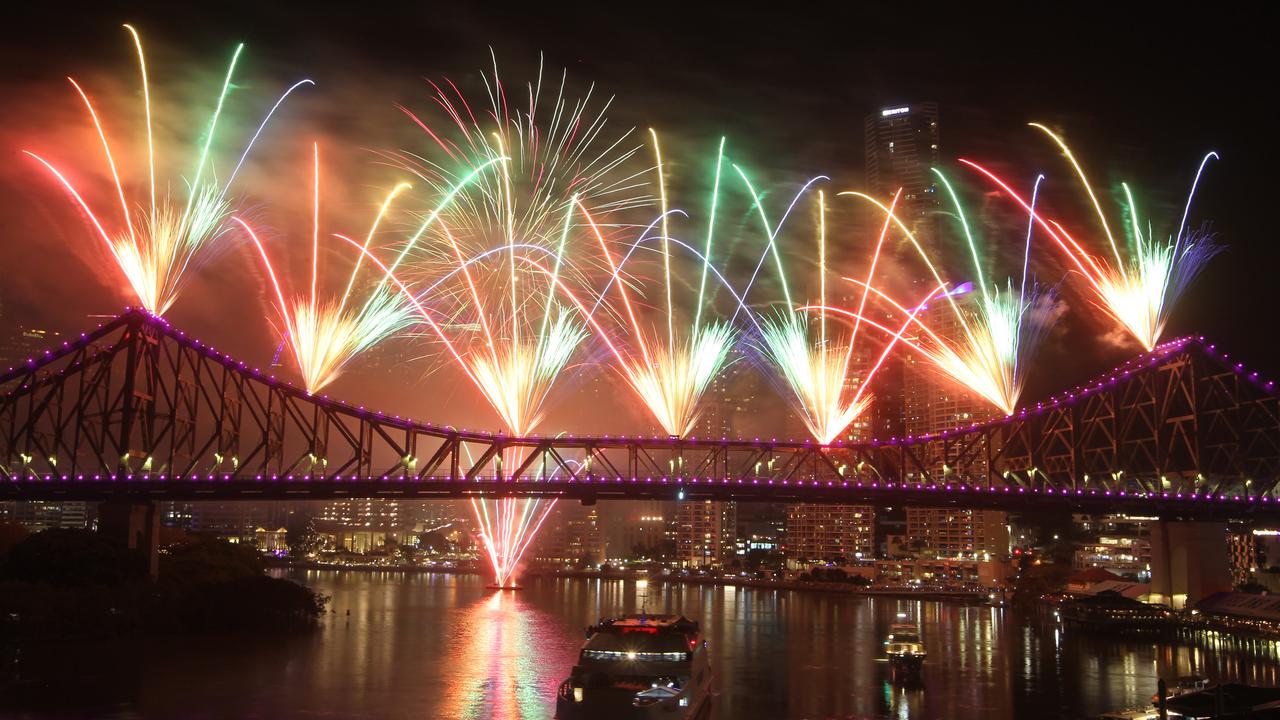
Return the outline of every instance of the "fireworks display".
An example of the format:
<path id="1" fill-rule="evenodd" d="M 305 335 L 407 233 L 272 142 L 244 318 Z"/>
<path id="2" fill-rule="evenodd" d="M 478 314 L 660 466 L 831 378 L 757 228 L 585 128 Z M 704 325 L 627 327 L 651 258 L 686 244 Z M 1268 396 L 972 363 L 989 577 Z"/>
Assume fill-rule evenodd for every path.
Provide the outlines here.
<path id="1" fill-rule="evenodd" d="M 673 212 L 668 209 L 664 169 L 656 132 L 651 132 L 655 151 L 661 208 L 658 220 L 646 227 L 621 262 L 616 260 L 597 224 L 583 208 L 610 271 L 605 292 L 615 287 L 625 315 L 625 329 L 621 338 L 606 343 L 616 360 L 622 376 L 669 437 L 683 437 L 691 432 L 697 420 L 700 401 L 712 381 L 724 367 L 736 335 L 732 325 L 724 321 L 704 317 L 720 180 L 724 159 L 724 139 L 719 144 L 704 249 L 699 255 L 701 269 L 693 316 L 686 334 L 678 335 L 672 272 L 672 244 L 697 252 L 671 236 L 668 221 Z M 643 325 L 628 291 L 628 280 L 622 276 L 623 266 L 636 250 L 651 238 L 650 232 L 659 224 L 662 229 L 658 244 L 662 263 L 664 305 L 660 311 L 666 333 Z"/>
<path id="2" fill-rule="evenodd" d="M 318 297 L 320 249 L 320 169 L 318 144 L 313 147 L 313 217 L 310 294 L 287 299 L 265 248 L 250 225 L 239 217 L 232 217 L 251 239 L 262 259 L 273 289 L 282 325 L 279 329 L 296 362 L 308 393 L 317 393 L 336 378 L 345 364 L 361 353 L 413 323 L 413 307 L 402 293 L 387 288 L 385 282 L 378 282 L 359 310 L 350 303 L 363 262 L 379 225 L 395 197 L 410 186 L 402 183 L 396 186 L 386 197 L 355 260 L 343 293 L 337 302 Z M 348 237 L 338 237 L 353 243 Z"/>
<path id="3" fill-rule="evenodd" d="M 567 98 L 563 73 L 554 93 L 544 90 L 542 75 L 526 86 L 528 105 L 513 111 L 497 67 L 484 79 L 489 103 L 479 114 L 453 82 L 433 83 L 433 100 L 447 118 L 439 127 L 404 107 L 413 122 L 430 138 L 437 162 L 407 152 L 388 154 L 428 186 L 439 189 L 456 182 L 459 167 L 473 176 L 450 203 L 434 212 L 389 269 L 408 279 L 410 288 L 431 287 L 419 295 L 429 309 L 420 315 L 434 337 L 495 412 L 510 435 L 529 435 L 541 422 L 546 401 L 569 362 L 588 336 L 586 315 L 572 288 L 581 286 L 582 268 L 565 264 L 579 209 L 590 215 L 617 213 L 645 202 L 637 193 L 638 181 L 619 170 L 635 150 L 625 146 L 627 132 L 615 138 L 604 134 L 606 102 L 597 108 L 591 103 L 591 89 L 578 101 Z M 538 499 L 505 499 L 472 501 L 498 587 L 508 586 L 530 542 L 555 503 Z M 522 457 L 512 451 L 495 460 L 495 474 L 519 467 Z M 493 171 L 476 174 L 476 169 L 491 166 Z"/>
<path id="4" fill-rule="evenodd" d="M 1051 294 L 1028 285 L 1028 269 L 1032 239 L 1031 226 L 1026 233 L 1020 280 L 1015 288 L 1012 278 L 1007 279 L 1004 287 L 987 277 L 977 242 L 962 203 L 947 177 L 935 167 L 934 172 L 952 202 L 974 270 L 973 281 L 959 284 L 943 294 L 947 314 L 957 332 L 940 332 L 866 281 L 846 278 L 864 291 L 875 293 L 902 314 L 910 314 L 913 332 L 908 346 L 919 353 L 947 376 L 986 400 L 1006 415 L 1013 414 L 1023 386 L 1030 357 L 1045 332 L 1050 315 Z M 908 240 L 940 287 L 947 287 L 935 261 L 893 210 L 865 193 L 847 192 L 870 202 L 882 210 Z M 963 296 L 974 293 L 971 303 Z M 860 311 L 854 316 L 864 320 Z"/>
<path id="5" fill-rule="evenodd" d="M 834 309 L 827 304 L 826 219 L 825 194 L 817 192 L 818 236 L 818 302 L 802 306 L 794 305 L 776 240 L 790 209 L 777 226 L 771 226 L 761 204 L 761 200 L 746 175 L 738 171 L 751 193 L 768 243 L 765 252 L 774 256 L 786 302 L 785 306 L 765 313 L 756 320 L 756 346 L 782 379 L 807 429 L 819 443 L 828 444 L 838 438 L 852 422 L 868 409 L 872 401 L 871 382 L 919 309 L 912 310 L 900 331 L 892 332 L 881 324 L 864 322 L 870 291 L 889 227 L 886 220 L 870 259 L 867 279 L 857 313 L 847 313 L 853 320 L 846 336 L 843 322 L 832 328 L 828 320 Z M 868 364 L 854 361 L 870 359 L 866 346 L 859 344 L 859 332 L 865 326 L 889 334 L 876 360 Z"/>
<path id="6" fill-rule="evenodd" d="M 1110 258 L 1093 254 L 1073 238 L 1060 223 L 1037 212 L 1003 180 L 976 162 L 961 160 L 993 181 L 1026 210 L 1053 240 L 1070 261 L 1072 269 L 1087 282 L 1095 298 L 1094 303 L 1124 328 L 1149 352 L 1158 343 L 1174 305 L 1193 280 L 1220 249 L 1211 238 L 1187 229 L 1187 222 L 1196 187 L 1209 160 L 1218 158 L 1212 151 L 1202 159 L 1194 178 L 1176 234 L 1166 240 L 1159 239 L 1149 223 L 1145 229 L 1131 190 L 1127 184 L 1122 184 L 1128 221 L 1123 227 L 1128 241 L 1118 242 L 1096 193 L 1083 168 L 1062 138 L 1041 124 L 1031 123 L 1056 143 L 1076 173 L 1087 194 L 1109 246 Z"/>
<path id="7" fill-rule="evenodd" d="M 55 164 L 36 152 L 23 151 L 44 166 L 70 194 L 109 250 L 140 304 L 152 313 L 160 317 L 173 305 L 181 289 L 184 274 L 205 260 L 212 245 L 227 232 L 232 206 L 227 197 L 231 184 L 265 126 L 289 94 L 302 85 L 312 84 L 309 79 L 298 82 L 284 92 L 257 128 L 224 183 L 217 183 L 211 149 L 244 45 L 237 45 L 229 64 L 212 114 L 202 132 L 192 176 L 183 180 L 188 188 L 185 201 L 173 196 L 168 190 L 157 191 L 151 96 L 145 55 L 139 34 L 131 25 L 125 25 L 135 44 L 140 69 L 147 140 L 148 203 L 135 207 L 127 198 L 134 187 L 127 190 L 106 129 L 88 93 L 73 77 L 68 79 L 85 106 L 100 141 L 103 154 L 113 180 L 120 211 L 119 230 L 110 231 L 81 192 Z"/>
<path id="8" fill-rule="evenodd" d="M 485 102 L 475 103 L 452 81 L 431 82 L 430 111 L 398 107 L 426 137 L 427 151 L 375 149 L 379 161 L 413 177 L 387 191 L 364 237 L 326 236 L 351 266 L 329 293 L 330 262 L 322 262 L 320 144 L 313 145 L 309 283 L 296 291 L 285 283 L 259 235 L 227 193 L 273 113 L 305 80 L 283 92 L 221 181 L 214 165 L 214 141 L 243 46 L 236 46 L 210 118 L 199 131 L 194 163 L 178 183 L 184 197 L 159 184 L 147 66 L 138 32 L 126 25 L 137 48 L 146 125 L 147 182 L 131 185 L 93 101 L 78 81 L 70 81 L 88 113 L 113 183 L 109 209 L 96 207 L 47 155 L 27 151 L 70 195 L 108 249 L 139 302 L 157 316 L 169 311 L 188 276 L 234 226 L 252 243 L 268 277 L 280 346 L 288 348 L 308 393 L 319 393 L 359 356 L 393 335 L 411 335 L 434 368 L 464 377 L 511 437 L 528 437 L 543 425 L 554 390 L 572 380 L 572 370 L 615 372 L 665 435 L 678 439 L 692 435 L 708 393 L 738 350 L 762 364 L 818 444 L 862 438 L 852 426 L 875 402 L 877 377 L 894 353 L 913 353 L 951 381 L 1007 415 L 1014 413 L 1057 302 L 1056 293 L 1032 279 L 1031 267 L 1065 269 L 1065 279 L 1083 278 L 1090 300 L 1149 350 L 1157 344 L 1178 299 L 1218 248 L 1206 234 L 1188 230 L 1192 199 L 1212 152 L 1201 161 L 1175 233 L 1162 240 L 1140 214 L 1134 193 L 1122 184 L 1124 222 L 1113 226 L 1080 163 L 1060 136 L 1037 124 L 1060 148 L 1086 193 L 1109 252 L 1094 254 L 1044 209 L 1046 178 L 1038 175 L 1026 194 L 976 161 L 961 160 L 1022 210 L 1007 228 L 980 222 L 942 169 L 930 169 L 945 197 L 946 231 L 926 241 L 905 219 L 909 188 L 880 196 L 858 191 L 841 192 L 875 207 L 875 233 L 844 228 L 819 175 L 800 187 L 773 222 L 765 205 L 771 189 L 758 187 L 719 141 L 714 163 L 685 163 L 665 157 L 651 129 L 654 166 L 636 155 L 644 144 L 608 126 L 609 102 L 568 95 L 566 74 L 509 88 L 494 70 L 483 76 Z M 510 587 L 554 500 L 472 499 L 479 535 L 497 587 Z M 691 211 L 669 207 L 668 182 L 682 166 L 709 169 L 710 190 Z M 502 481 L 537 482 L 549 479 L 545 468 L 531 477 L 520 449 L 494 455 L 491 474 Z M 734 266 L 736 249 L 763 240 L 746 273 Z M 1021 267 L 996 270 L 1004 247 L 1017 247 Z M 946 266 L 949 245 L 964 250 L 966 270 Z M 794 229 L 799 209 L 812 210 L 812 234 Z M 1038 262 L 1045 236 L 1058 251 L 1043 253 L 1063 264 Z M 910 245 L 907 261 L 891 256 L 895 239 Z M 719 312 L 716 296 L 732 295 L 734 313 Z M 778 296 L 761 301 L 763 279 L 771 280 Z M 392 206 L 412 223 L 388 220 Z M 918 287 L 905 302 L 899 288 Z"/>

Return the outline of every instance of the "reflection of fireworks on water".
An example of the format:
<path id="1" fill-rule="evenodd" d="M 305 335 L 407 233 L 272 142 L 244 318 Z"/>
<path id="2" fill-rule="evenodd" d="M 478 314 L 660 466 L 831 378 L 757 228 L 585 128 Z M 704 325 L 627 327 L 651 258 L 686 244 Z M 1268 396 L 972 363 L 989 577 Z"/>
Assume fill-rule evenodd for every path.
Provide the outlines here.
<path id="1" fill-rule="evenodd" d="M 1079 177 L 1110 246 L 1111 259 L 1096 256 L 1085 249 L 1057 222 L 1038 213 L 1003 180 L 977 163 L 961 160 L 997 184 L 1029 213 L 1067 256 L 1073 270 L 1087 281 L 1095 297 L 1094 303 L 1123 327 L 1148 351 L 1154 348 L 1164 330 L 1173 306 L 1197 275 L 1220 249 L 1210 237 L 1187 230 L 1186 224 L 1196 187 L 1209 160 L 1218 158 L 1212 151 L 1202 159 L 1193 181 L 1176 235 L 1165 241 L 1158 240 L 1149 224 L 1145 230 L 1132 193 L 1127 184 L 1122 184 L 1129 221 L 1125 230 L 1128 234 L 1127 250 L 1122 252 L 1095 192 L 1083 169 L 1065 142 L 1045 126 L 1032 123 L 1056 143 Z"/>
<path id="2" fill-rule="evenodd" d="M 140 67 L 146 121 L 149 180 L 149 204 L 132 209 L 105 127 L 87 93 L 72 77 L 68 79 L 83 102 L 98 135 L 119 203 L 124 230 L 113 233 L 108 230 L 81 193 L 55 165 L 36 153 L 24 151 L 48 169 L 71 195 L 76 204 L 82 209 L 107 247 L 140 303 L 154 315 L 162 315 L 170 308 L 180 292 L 184 273 L 200 264 L 205 258 L 211 245 L 226 232 L 231 206 L 226 197 L 230 185 L 271 116 L 293 90 L 312 81 L 303 80 L 290 87 L 276 102 L 250 139 L 225 184 L 219 185 L 205 176 L 214 172 L 210 151 L 243 44 L 236 45 L 213 113 L 204 131 L 192 179 L 183 181 L 189 188 L 185 204 L 173 197 L 166 191 L 157 196 L 151 104 L 146 61 L 139 35 L 132 26 L 125 25 L 135 43 Z"/>
<path id="3" fill-rule="evenodd" d="M 341 298 L 336 302 L 318 297 L 319 257 L 319 214 L 320 172 L 318 146 L 314 146 L 313 218 L 311 280 L 309 295 L 286 298 L 277 274 L 264 247 L 251 227 L 239 217 L 233 218 L 246 232 L 260 254 L 273 288 L 281 324 L 280 331 L 297 363 L 308 393 L 316 393 L 334 380 L 351 359 L 413 323 L 413 307 L 403 294 L 387 288 L 385 282 L 379 282 L 359 309 L 349 304 L 364 260 L 377 229 L 392 202 L 409 185 L 400 183 L 388 194 L 372 224 L 353 266 Z"/>
<path id="4" fill-rule="evenodd" d="M 389 158 L 417 175 L 428 188 L 461 187 L 454 201 L 435 211 L 390 267 L 393 272 L 407 259 L 406 275 L 428 309 L 421 317 L 458 367 L 485 398 L 511 434 L 523 436 L 536 430 L 549 394 L 588 333 L 566 294 L 587 269 L 563 263 L 578 203 L 596 215 L 634 207 L 644 201 L 631 194 L 639 182 L 632 177 L 617 178 L 619 168 L 634 151 L 622 149 L 628 132 L 613 140 L 603 140 L 606 106 L 592 110 L 591 93 L 571 103 L 565 96 L 565 76 L 554 94 L 544 92 L 542 75 L 527 87 L 528 109 L 513 109 L 496 69 L 485 80 L 489 106 L 478 113 L 450 80 L 436 85 L 433 99 L 447 118 L 441 127 L 405 109 L 431 140 L 439 157 L 447 158 L 448 166 L 408 152 L 387 153 Z M 500 586 L 510 585 L 523 555 L 554 503 L 535 499 L 505 498 L 492 502 L 481 499 L 472 501 L 482 540 Z M 516 472 L 524 458 L 515 451 L 493 458 L 495 476 Z M 457 184 L 458 173 L 492 165 L 492 170 L 475 176 L 475 183 Z"/>
<path id="5" fill-rule="evenodd" d="M 517 593 L 495 593 L 460 610 L 456 626 L 467 630 L 448 637 L 447 677 L 441 698 L 440 716 L 449 718 L 510 720 L 543 717 L 555 701 L 555 693 L 565 667 L 573 664 L 581 641 L 562 633 L 562 624 Z"/>

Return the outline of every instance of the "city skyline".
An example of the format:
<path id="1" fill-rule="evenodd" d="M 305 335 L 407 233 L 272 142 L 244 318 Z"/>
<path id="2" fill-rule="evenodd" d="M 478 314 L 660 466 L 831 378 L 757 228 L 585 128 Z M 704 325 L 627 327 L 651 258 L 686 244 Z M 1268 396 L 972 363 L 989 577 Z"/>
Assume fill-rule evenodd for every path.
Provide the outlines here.
<path id="1" fill-rule="evenodd" d="M 0 716 L 360 716 L 585 720 L 658 716 L 687 720 L 909 717 L 1205 717 L 1280 707 L 1280 351 L 1267 332 L 1278 260 L 1265 198 L 1276 153 L 1257 78 L 1270 66 L 1270 23 L 1258 7 L 1151 13 L 1141 8 L 808 7 L 298 6 L 231 4 L 22 7 L 0 52 L 0 219 L 0 612 Z"/>

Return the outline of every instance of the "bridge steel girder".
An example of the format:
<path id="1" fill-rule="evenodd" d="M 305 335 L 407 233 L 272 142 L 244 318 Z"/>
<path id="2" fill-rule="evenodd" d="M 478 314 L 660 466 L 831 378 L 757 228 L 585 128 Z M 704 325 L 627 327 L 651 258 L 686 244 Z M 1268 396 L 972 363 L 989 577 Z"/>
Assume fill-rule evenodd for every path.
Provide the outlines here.
<path id="1" fill-rule="evenodd" d="M 538 496 L 576 498 L 672 498 L 682 489 L 686 497 L 789 502 L 863 502 L 1011 508 L 1131 509 L 1187 517 L 1280 515 L 1280 407 L 1273 389 L 1199 339 L 1174 340 L 1083 386 L 999 420 L 923 437 L 822 446 L 807 442 L 568 436 L 517 438 L 420 423 L 320 398 L 262 374 L 136 310 L 0 376 L 0 499 L 87 499 L 137 497 L 172 499 L 254 498 Z"/>

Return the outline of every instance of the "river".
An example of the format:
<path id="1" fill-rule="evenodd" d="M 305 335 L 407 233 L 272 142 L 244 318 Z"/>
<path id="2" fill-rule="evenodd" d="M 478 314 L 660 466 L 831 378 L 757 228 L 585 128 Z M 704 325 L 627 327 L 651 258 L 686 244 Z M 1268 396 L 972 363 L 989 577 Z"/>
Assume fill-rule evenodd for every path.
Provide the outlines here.
<path id="1" fill-rule="evenodd" d="M 702 622 L 716 679 L 715 719 L 850 718 L 1074 718 L 1143 703 L 1154 690 L 1157 678 L 1194 674 L 1266 685 L 1280 685 L 1280 645 L 1204 636 L 1195 641 L 1107 635 L 1060 627 L 1049 614 L 981 606 L 729 587 L 685 586 L 616 580 L 538 579 L 518 592 L 487 592 L 480 577 L 386 572 L 283 571 L 332 598 L 331 609 L 316 632 L 302 636 L 175 637 L 88 644 L 48 643 L 5 651 L 6 672 L 20 680 L 17 691 L 0 698 L 0 718 L 362 718 L 370 720 L 413 718 L 531 719 L 552 717 L 556 687 L 573 666 L 585 626 L 604 616 L 626 612 L 679 612 Z M 929 655 L 917 687 L 896 686 L 880 658 L 884 636 L 900 612 L 918 620 Z"/>

